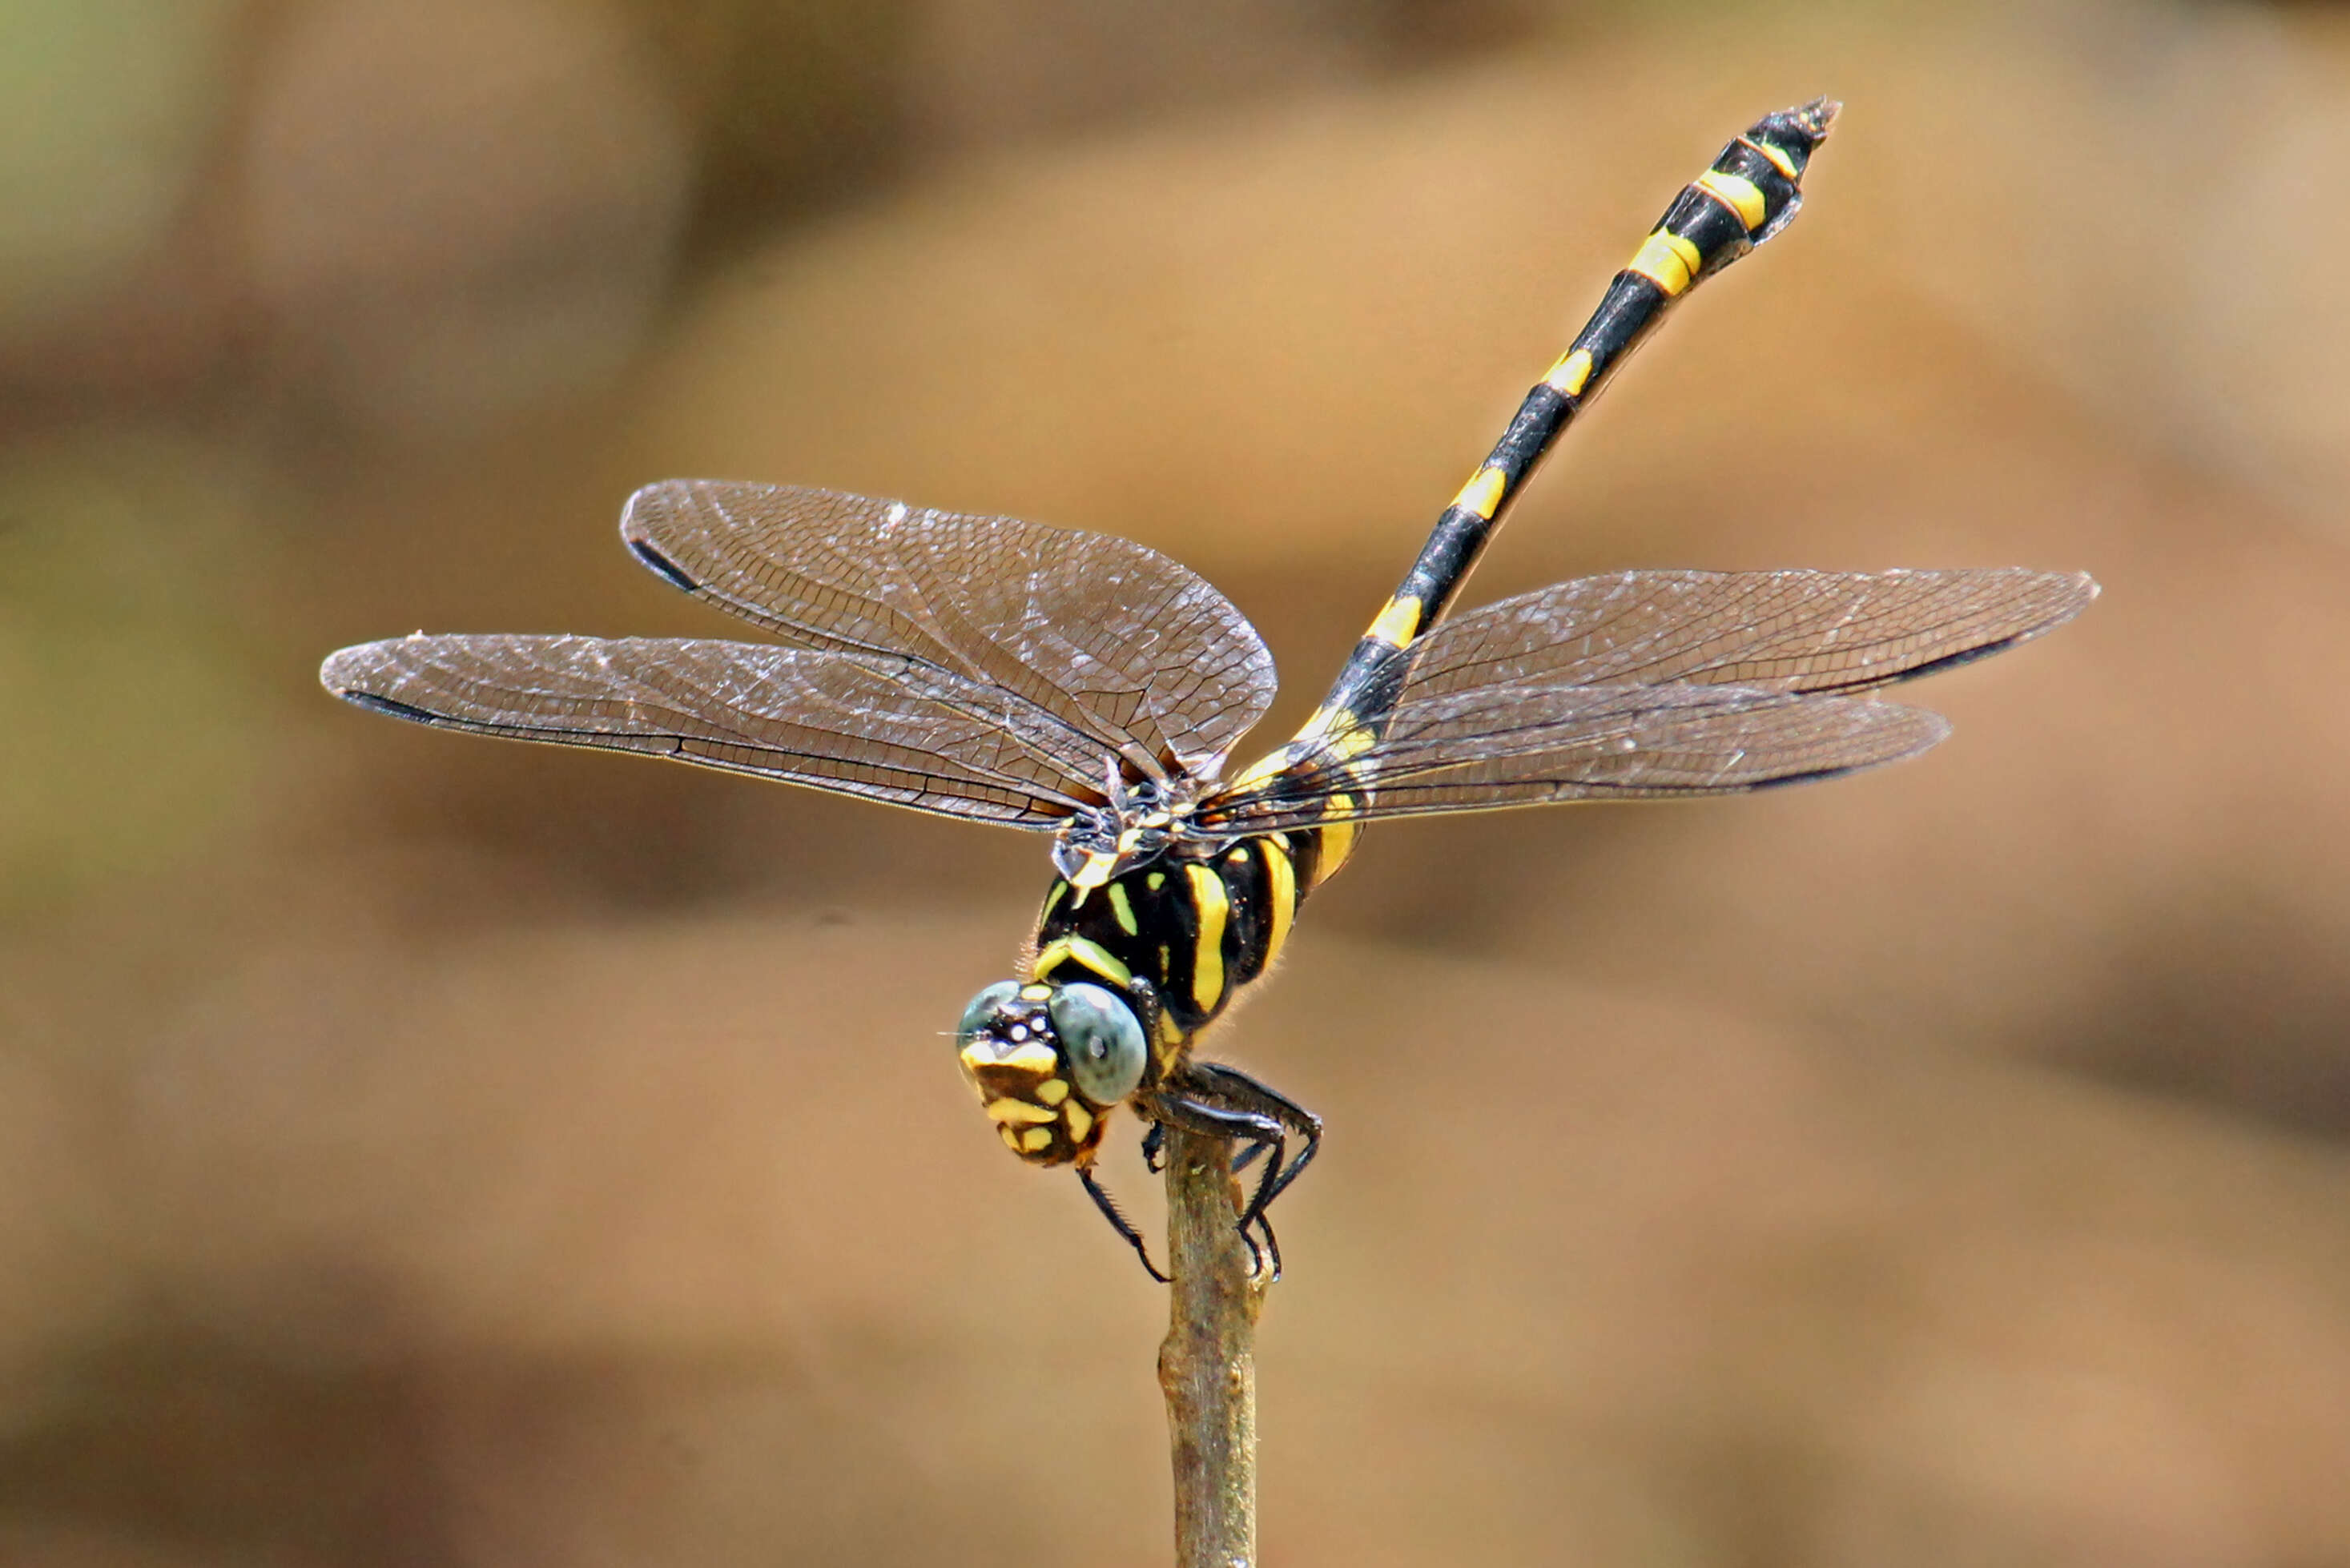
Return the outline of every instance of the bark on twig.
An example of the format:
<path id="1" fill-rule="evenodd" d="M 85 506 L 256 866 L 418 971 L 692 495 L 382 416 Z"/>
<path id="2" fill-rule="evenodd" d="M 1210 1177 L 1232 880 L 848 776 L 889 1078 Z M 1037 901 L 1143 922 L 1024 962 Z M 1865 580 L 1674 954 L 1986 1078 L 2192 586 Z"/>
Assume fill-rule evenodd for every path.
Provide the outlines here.
<path id="1" fill-rule="evenodd" d="M 1256 1450 L 1253 1337 L 1265 1282 L 1250 1275 L 1248 1251 L 1236 1231 L 1238 1188 L 1229 1169 L 1231 1144 L 1170 1126 L 1166 1130 L 1171 1323 L 1159 1355 L 1159 1378 L 1168 1406 L 1174 1474 L 1177 1568 L 1255 1568 Z"/>

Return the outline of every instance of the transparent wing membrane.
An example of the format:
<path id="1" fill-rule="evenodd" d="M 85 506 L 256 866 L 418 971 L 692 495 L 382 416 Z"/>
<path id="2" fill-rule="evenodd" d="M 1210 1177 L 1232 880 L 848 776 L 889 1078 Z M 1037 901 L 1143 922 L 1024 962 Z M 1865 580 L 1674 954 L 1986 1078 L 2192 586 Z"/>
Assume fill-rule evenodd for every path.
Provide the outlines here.
<path id="1" fill-rule="evenodd" d="M 1939 670 L 2006 649 L 2069 619 L 2095 596 L 2085 576 L 1995 569 L 1846 574 L 1798 571 L 1737 574 L 1635 571 L 1555 585 L 1465 615 L 1429 635 L 1392 712 L 1366 730 L 1334 733 L 1280 772 L 1203 802 L 1201 823 L 1217 831 L 1270 832 L 1326 820 L 1391 817 L 1601 796 L 1621 798 L 1731 793 L 1839 774 L 1913 755 L 1944 738 L 1948 725 L 1935 714 L 1850 695 Z"/>
<path id="2" fill-rule="evenodd" d="M 1947 736 L 1948 722 L 1930 712 L 1881 701 L 1703 685 L 1659 687 L 1516 687 L 1452 692 L 1400 708 L 1382 738 L 1336 766 L 1304 765 L 1249 791 L 1214 798 L 1200 813 L 1203 826 L 1224 832 L 1266 833 L 1327 821 L 1397 817 L 1580 799 L 1708 795 L 1825 777 L 1918 754 Z"/>
<path id="3" fill-rule="evenodd" d="M 714 640 L 501 635 L 415 636 L 346 649 L 326 660 L 320 680 L 338 696 L 399 717 L 499 737 L 629 752 L 791 782 L 948 815 L 1038 829 L 1054 829 L 1089 799 L 1019 738 L 1018 726 L 1028 720 L 1005 693 L 971 683 L 910 688 L 898 661 Z"/>
<path id="4" fill-rule="evenodd" d="M 1003 518 L 973 516 L 809 488 L 673 480 L 643 488 L 629 502 L 622 534 L 639 559 L 681 587 L 800 647 L 901 655 L 929 669 L 999 689 L 1039 715 L 1066 727 L 1095 755 L 1121 752 L 1149 771 L 1165 764 L 1211 777 L 1230 748 L 1271 703 L 1276 683 L 1271 657 L 1253 628 L 1214 587 L 1180 564 L 1130 541 Z"/>
<path id="5" fill-rule="evenodd" d="M 1728 574 L 1691 571 L 1633 571 L 1571 581 L 1506 599 L 1460 617 L 1428 636 L 1403 690 L 1404 703 L 1460 691 L 1517 683 L 1652 685 L 1686 681 L 1794 692 L 1853 692 L 1901 680 L 1998 651 L 2063 624 L 2095 597 L 2085 575 L 2002 569 L 1851 574 L 1797 570 Z"/>

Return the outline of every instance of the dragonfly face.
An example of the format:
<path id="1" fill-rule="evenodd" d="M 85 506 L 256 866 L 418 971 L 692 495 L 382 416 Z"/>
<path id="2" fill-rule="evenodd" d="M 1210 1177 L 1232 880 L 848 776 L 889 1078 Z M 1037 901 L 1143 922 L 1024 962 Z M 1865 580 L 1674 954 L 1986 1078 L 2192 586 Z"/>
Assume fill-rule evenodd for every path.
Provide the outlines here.
<path id="1" fill-rule="evenodd" d="M 1091 1164 L 1110 1111 L 1139 1086 L 1148 1057 L 1144 1025 L 1129 1001 L 1103 987 L 1084 982 L 1055 984 L 1006 981 L 984 988 L 966 1008 L 957 1030 L 957 1058 L 1007 1148 L 1035 1165 Z"/>

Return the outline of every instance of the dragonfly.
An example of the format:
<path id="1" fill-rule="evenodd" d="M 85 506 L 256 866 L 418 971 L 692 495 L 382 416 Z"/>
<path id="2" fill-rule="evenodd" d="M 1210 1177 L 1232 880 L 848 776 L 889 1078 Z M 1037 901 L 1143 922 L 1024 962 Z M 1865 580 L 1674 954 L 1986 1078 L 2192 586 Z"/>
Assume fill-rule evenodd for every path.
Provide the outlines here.
<path id="1" fill-rule="evenodd" d="M 1072 1168 L 1107 1220 L 1162 1283 L 1143 1238 L 1097 1179 L 1095 1161 L 1119 1107 L 1139 1116 L 1153 1169 L 1168 1127 L 1227 1139 L 1236 1174 L 1263 1159 L 1236 1219 L 1255 1271 L 1281 1269 L 1268 1208 L 1307 1169 L 1323 1140 L 1319 1117 L 1253 1075 L 1195 1055 L 1194 1043 L 1281 954 L 1303 902 L 1347 862 L 1369 821 L 1565 801 L 1712 796 L 1829 777 L 1918 755 L 1950 732 L 1940 716 L 1877 697 L 1877 690 L 1996 653 L 2060 626 L 2096 595 L 2087 575 L 2015 568 L 1880 572 L 1631 570 L 1562 583 L 1445 618 L 1512 500 L 1582 408 L 1693 286 L 1785 228 L 1840 106 L 1823 99 L 1762 118 L 1679 192 L 1457 495 L 1304 726 L 1272 752 L 1227 774 L 1235 749 L 1274 700 L 1274 663 L 1252 624 L 1208 582 L 1162 554 L 1118 537 L 802 487 L 687 479 L 650 484 L 627 502 L 620 534 L 636 559 L 675 587 L 756 627 L 769 641 L 538 635 L 412 635 L 338 650 L 320 670 L 331 693 L 380 714 L 490 736 L 630 753 L 812 786 L 937 815 L 1050 834 L 1055 876 L 1015 975 L 978 991 L 954 1029 L 955 1057 L 1004 1146 L 1029 1165 Z"/>

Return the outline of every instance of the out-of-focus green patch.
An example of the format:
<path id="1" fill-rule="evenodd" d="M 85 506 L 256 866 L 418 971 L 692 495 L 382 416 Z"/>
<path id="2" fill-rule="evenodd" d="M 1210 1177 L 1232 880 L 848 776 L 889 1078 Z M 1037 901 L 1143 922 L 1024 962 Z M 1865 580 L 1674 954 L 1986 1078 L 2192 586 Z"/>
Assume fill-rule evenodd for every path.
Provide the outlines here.
<path id="1" fill-rule="evenodd" d="M 222 0 L 0 0 L 0 336 L 70 310 L 77 301 L 116 282 L 175 217 L 226 100 L 224 43 L 235 8 Z"/>
<path id="2" fill-rule="evenodd" d="M 253 565 L 252 485 L 217 453 L 165 440 L 118 437 L 0 457 L 0 919 L 21 919 L 178 853 L 210 833 L 245 795 L 261 735 L 259 705 L 244 659 L 234 592 L 241 569 Z"/>

